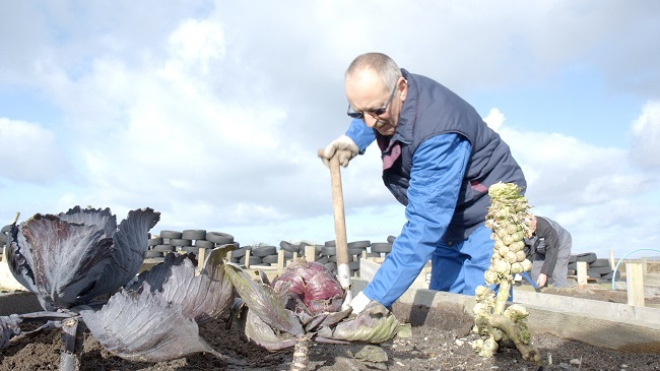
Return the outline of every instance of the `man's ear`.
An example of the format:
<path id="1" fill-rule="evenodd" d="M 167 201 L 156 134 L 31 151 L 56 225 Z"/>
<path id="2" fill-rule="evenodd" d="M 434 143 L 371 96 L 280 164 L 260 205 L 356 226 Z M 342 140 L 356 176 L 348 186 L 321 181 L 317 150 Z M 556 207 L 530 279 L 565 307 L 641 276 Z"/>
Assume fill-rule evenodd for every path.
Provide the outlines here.
<path id="1" fill-rule="evenodd" d="M 405 102 L 407 96 L 408 88 L 407 80 L 404 78 L 403 77 L 400 83 L 402 86 L 399 92 L 401 101 L 404 102 Z"/>

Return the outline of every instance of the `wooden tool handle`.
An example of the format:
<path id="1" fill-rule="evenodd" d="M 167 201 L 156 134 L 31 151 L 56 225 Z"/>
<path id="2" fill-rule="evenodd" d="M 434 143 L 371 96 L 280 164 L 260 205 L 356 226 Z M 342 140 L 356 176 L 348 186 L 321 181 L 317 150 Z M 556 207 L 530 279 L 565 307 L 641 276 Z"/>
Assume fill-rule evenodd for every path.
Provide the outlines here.
<path id="1" fill-rule="evenodd" d="M 329 160 L 329 165 L 331 176 L 331 181 L 334 221 L 335 227 L 335 241 L 337 265 L 338 277 L 339 281 L 343 288 L 350 289 L 350 268 L 348 264 L 348 253 L 346 232 L 344 208 L 340 168 L 339 162 L 337 154 Z M 345 303 L 350 302 L 350 291 L 348 291 Z M 318 151 L 319 157 L 323 157 L 324 149 Z"/>

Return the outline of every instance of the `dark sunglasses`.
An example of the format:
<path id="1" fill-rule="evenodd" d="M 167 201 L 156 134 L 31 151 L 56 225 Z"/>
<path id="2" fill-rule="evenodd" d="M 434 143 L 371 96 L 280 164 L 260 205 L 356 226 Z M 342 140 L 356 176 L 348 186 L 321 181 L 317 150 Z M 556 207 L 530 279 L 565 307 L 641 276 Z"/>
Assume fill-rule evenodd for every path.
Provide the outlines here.
<path id="1" fill-rule="evenodd" d="M 366 111 L 369 114 L 373 116 L 378 116 L 382 115 L 386 112 L 389 105 L 393 97 L 396 90 L 398 84 L 395 84 L 393 89 L 388 99 L 383 107 Z M 350 104 L 349 104 L 347 112 L 348 116 L 355 119 L 363 119 L 365 111 L 363 111 L 358 112 L 353 110 Z"/>

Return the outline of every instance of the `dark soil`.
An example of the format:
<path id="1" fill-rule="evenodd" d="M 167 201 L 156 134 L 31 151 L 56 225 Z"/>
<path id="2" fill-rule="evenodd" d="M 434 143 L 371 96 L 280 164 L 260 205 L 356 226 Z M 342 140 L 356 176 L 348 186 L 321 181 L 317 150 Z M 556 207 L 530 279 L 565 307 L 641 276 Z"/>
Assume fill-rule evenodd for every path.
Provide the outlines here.
<path id="1" fill-rule="evenodd" d="M 534 334 L 533 340 L 543 359 L 541 365 L 522 360 L 519 351 L 511 348 L 501 349 L 492 359 L 484 359 L 474 353 L 469 343 L 474 338 L 470 331 L 474 320 L 467 315 L 454 311 L 397 305 L 393 309 L 398 318 L 412 325 L 412 336 L 408 338 L 399 338 L 380 346 L 388 355 L 387 363 L 367 365 L 351 357 L 361 349 L 360 345 L 342 345 L 314 344 L 310 351 L 310 370 L 321 371 L 345 371 L 379 369 L 398 370 L 548 370 L 647 370 L 660 371 L 660 355 L 650 354 L 624 353 L 595 347 L 545 334 Z M 200 333 L 217 351 L 236 361 L 221 360 L 209 354 L 196 354 L 183 359 L 157 363 L 133 362 L 114 356 L 104 349 L 89 334 L 85 334 L 84 348 L 81 360 L 81 370 L 151 370 L 155 371 L 186 370 L 290 370 L 293 349 L 271 353 L 243 339 L 238 328 L 226 330 L 224 319 L 200 325 Z M 52 331 L 30 339 L 22 339 L 0 353 L 0 370 L 57 370 L 62 346 L 59 331 Z M 607 301 L 622 300 L 617 293 L 595 290 L 593 294 L 571 290 L 559 290 L 563 294 L 570 292 L 582 297 L 591 295 Z"/>

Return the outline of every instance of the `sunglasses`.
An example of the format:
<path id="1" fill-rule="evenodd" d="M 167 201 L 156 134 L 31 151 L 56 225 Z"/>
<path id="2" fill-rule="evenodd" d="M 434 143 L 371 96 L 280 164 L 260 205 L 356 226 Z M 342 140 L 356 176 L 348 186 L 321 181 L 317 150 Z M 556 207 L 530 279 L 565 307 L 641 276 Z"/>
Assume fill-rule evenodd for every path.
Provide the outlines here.
<path id="1" fill-rule="evenodd" d="M 347 115 L 352 118 L 357 119 L 362 119 L 365 112 L 373 116 L 381 116 L 386 112 L 389 105 L 393 97 L 397 87 L 396 83 L 388 99 L 383 107 L 375 109 L 363 111 L 354 111 L 350 104 L 348 105 Z"/>

